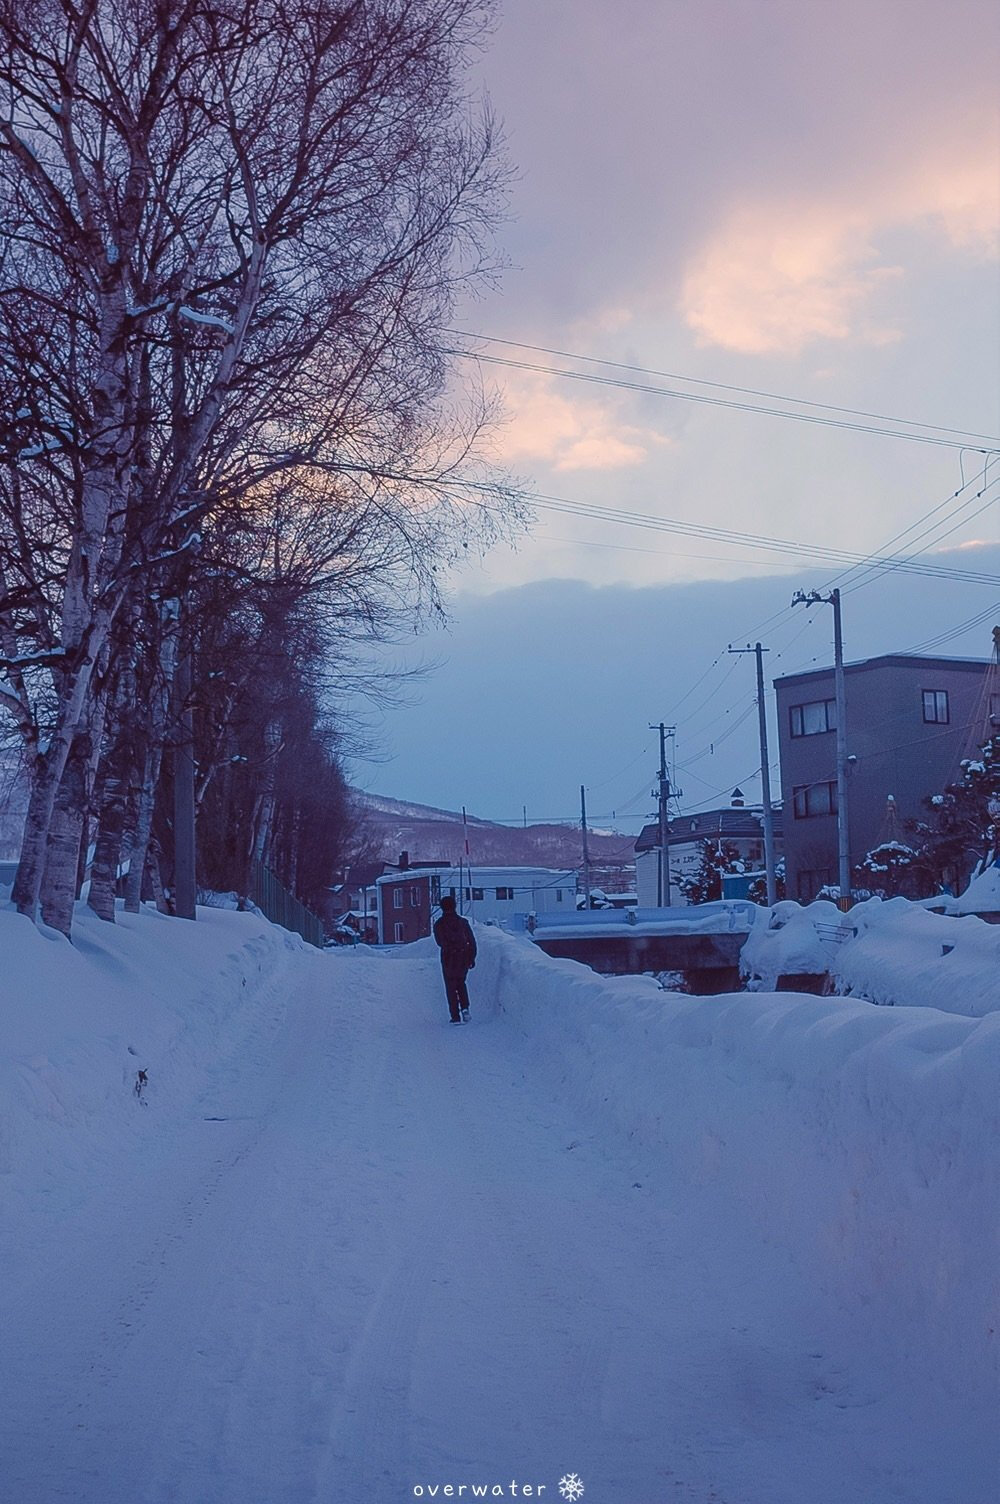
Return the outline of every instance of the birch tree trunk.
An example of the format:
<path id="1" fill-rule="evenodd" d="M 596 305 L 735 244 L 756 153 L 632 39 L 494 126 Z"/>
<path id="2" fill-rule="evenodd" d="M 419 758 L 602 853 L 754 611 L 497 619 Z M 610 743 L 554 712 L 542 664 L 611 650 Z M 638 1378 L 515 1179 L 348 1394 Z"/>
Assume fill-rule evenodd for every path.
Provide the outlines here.
<path id="1" fill-rule="evenodd" d="M 134 769 L 133 749 L 135 738 L 122 728 L 108 754 L 98 816 L 98 827 L 91 872 L 88 906 L 102 920 L 114 922 L 118 868 L 122 857 L 128 791 Z"/>
<path id="2" fill-rule="evenodd" d="M 85 732 L 74 737 L 55 798 L 49 823 L 41 908 L 43 922 L 69 937 L 71 932 L 73 907 L 75 902 L 80 848 L 87 797 L 87 774 L 91 759 L 92 745 L 89 734 Z"/>
<path id="3" fill-rule="evenodd" d="M 276 765 L 282 742 L 282 728 L 279 721 L 272 719 L 267 722 L 264 737 L 265 760 L 264 765 L 264 781 L 259 803 L 254 837 L 251 849 L 251 859 L 253 863 L 265 863 L 270 850 L 275 813 Z"/>

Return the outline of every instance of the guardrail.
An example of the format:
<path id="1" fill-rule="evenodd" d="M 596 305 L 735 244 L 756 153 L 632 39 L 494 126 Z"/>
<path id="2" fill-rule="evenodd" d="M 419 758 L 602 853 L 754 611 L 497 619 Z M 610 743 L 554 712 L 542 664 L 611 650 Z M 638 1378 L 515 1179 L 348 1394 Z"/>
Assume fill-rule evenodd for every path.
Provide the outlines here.
<path id="1" fill-rule="evenodd" d="M 827 943 L 840 944 L 855 936 L 856 931 L 852 925 L 838 924 L 814 923 L 814 927 L 818 937 Z"/>
<path id="2" fill-rule="evenodd" d="M 262 863 L 254 862 L 251 869 L 251 899 L 270 921 L 298 934 L 309 943 L 319 948 L 323 948 L 325 941 L 324 927 L 319 917 L 310 910 L 283 886 L 272 871 Z"/>

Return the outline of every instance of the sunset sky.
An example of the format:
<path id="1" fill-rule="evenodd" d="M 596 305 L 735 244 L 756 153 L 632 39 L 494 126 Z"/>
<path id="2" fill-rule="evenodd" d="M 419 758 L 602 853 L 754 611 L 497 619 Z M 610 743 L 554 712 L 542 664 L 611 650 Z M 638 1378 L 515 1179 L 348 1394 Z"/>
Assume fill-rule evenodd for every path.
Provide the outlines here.
<path id="1" fill-rule="evenodd" d="M 501 0 L 497 28 L 476 75 L 502 121 L 516 175 L 500 246 L 509 263 L 498 288 L 459 311 L 458 326 L 477 335 L 483 380 L 503 394 L 507 421 L 494 437 L 496 455 L 540 495 L 680 523 L 681 532 L 538 508 L 532 530 L 513 548 L 499 547 L 452 579 L 455 637 L 474 629 L 485 596 L 531 584 L 532 608 L 544 599 L 543 581 L 566 580 L 620 592 L 621 639 L 629 638 L 629 590 L 757 578 L 786 638 L 803 625 L 787 608 L 792 585 L 822 583 L 835 573 L 809 550 L 834 547 L 858 554 L 917 547 L 925 558 L 994 573 L 1000 467 L 980 451 L 1000 447 L 1000 111 L 1000 6 L 984 0 Z M 384 793 L 454 805 L 458 793 L 428 746 L 416 740 L 420 715 L 403 709 L 381 723 L 391 761 L 358 777 Z M 496 786 L 496 746 L 478 746 L 473 732 L 463 747 L 465 800 L 484 816 L 552 802 L 561 772 L 540 761 L 538 788 Z M 672 646 L 661 685 L 636 685 L 635 738 L 649 718 L 672 718 L 671 702 L 748 623 L 721 612 L 717 639 Z M 1000 585 L 969 585 L 967 595 L 921 580 L 902 595 L 936 634 L 1000 600 Z M 439 718 L 458 713 L 469 686 L 448 667 L 461 656 L 440 636 L 425 646 L 440 665 L 429 688 Z M 911 644 L 897 607 L 881 629 L 873 606 L 862 652 L 892 651 Z M 801 543 L 799 557 L 687 532 L 690 525 Z M 893 428 L 886 418 L 906 419 L 935 445 L 842 427 Z M 505 675 L 502 642 L 478 659 L 479 676 Z M 985 652 L 976 635 L 941 646 L 943 653 Z M 578 644 L 587 619 L 566 616 L 565 643 Z M 608 379 L 689 394 L 667 396 L 605 384 Z M 744 410 L 754 405 L 792 410 L 797 420 Z M 822 658 L 822 642 L 813 630 L 802 651 Z M 594 705 L 600 705 L 601 663 L 593 662 Z M 513 594 L 510 612 L 529 609 L 523 592 Z M 908 539 L 897 536 L 939 507 Z M 873 576 L 864 594 L 883 593 Z"/>

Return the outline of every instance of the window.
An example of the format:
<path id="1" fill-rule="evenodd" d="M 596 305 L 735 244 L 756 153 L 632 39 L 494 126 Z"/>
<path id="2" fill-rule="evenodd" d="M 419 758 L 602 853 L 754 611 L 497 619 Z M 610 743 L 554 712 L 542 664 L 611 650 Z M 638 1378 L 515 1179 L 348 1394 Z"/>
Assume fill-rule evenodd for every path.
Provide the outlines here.
<path id="1" fill-rule="evenodd" d="M 562 888 L 556 888 L 556 902 L 562 903 L 564 896 Z"/>
<path id="2" fill-rule="evenodd" d="M 471 897 L 473 901 L 479 900 L 483 900 L 484 896 L 484 889 L 481 887 L 473 887 L 471 890 Z"/>
<path id="3" fill-rule="evenodd" d="M 514 889 L 511 887 L 497 887 L 495 891 L 495 896 L 497 900 L 504 901 L 514 900 Z"/>
<path id="4" fill-rule="evenodd" d="M 403 908 L 403 890 L 399 887 L 395 887 L 393 890 L 393 906 L 395 909 L 399 909 Z"/>
<path id="5" fill-rule="evenodd" d="M 797 875 L 797 895 L 799 903 L 808 903 L 813 901 L 823 887 L 832 886 L 835 881 L 835 874 L 832 868 L 828 867 L 813 869 L 803 869 Z"/>
<path id="6" fill-rule="evenodd" d="M 836 781 L 829 781 L 800 786 L 793 789 L 793 803 L 794 817 L 798 819 L 835 814 L 837 810 Z"/>
<path id="7" fill-rule="evenodd" d="M 410 905 L 415 908 L 420 906 L 420 890 L 418 886 L 414 885 L 409 888 L 410 900 Z"/>
<path id="8" fill-rule="evenodd" d="M 396 922 L 394 925 L 394 943 L 403 943 L 404 939 L 404 927 L 402 922 Z"/>
<path id="9" fill-rule="evenodd" d="M 795 738 L 823 733 L 836 728 L 836 700 L 830 699 L 790 706 L 790 734 Z"/>
<path id="10" fill-rule="evenodd" d="M 924 723 L 943 724 L 948 724 L 950 719 L 948 693 L 944 691 L 924 690 L 922 694 L 923 710 L 923 719 Z"/>

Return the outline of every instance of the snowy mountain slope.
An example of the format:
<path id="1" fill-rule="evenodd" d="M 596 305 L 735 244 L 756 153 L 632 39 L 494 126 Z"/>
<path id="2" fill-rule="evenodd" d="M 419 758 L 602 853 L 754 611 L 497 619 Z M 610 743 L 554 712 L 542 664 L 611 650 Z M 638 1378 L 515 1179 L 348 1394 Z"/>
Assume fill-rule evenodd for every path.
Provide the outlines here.
<path id="1" fill-rule="evenodd" d="M 463 821 L 461 812 L 448 810 L 413 802 L 365 792 L 351 787 L 350 792 L 356 801 L 367 810 L 375 814 L 388 816 L 395 820 L 416 819 L 462 825 Z M 490 824 L 473 815 L 466 815 L 468 825 Z"/>
<path id="2" fill-rule="evenodd" d="M 666 995 L 640 978 L 609 982 L 493 930 L 481 930 L 471 1029 L 449 1029 L 432 943 L 392 951 L 311 952 L 247 915 L 206 912 L 194 926 L 142 914 L 121 929 L 84 927 L 77 954 L 0 910 L 0 944 L 19 985 L 7 998 L 6 1066 L 22 1089 L 10 1101 L 0 1315 L 5 1333 L 0 1430 L 6 1495 L 22 1504 L 309 1504 L 343 1499 L 388 1504 L 478 1485 L 554 1501 L 559 1477 L 579 1473 L 589 1500 L 734 1504 L 992 1504 L 997 1461 L 994 1272 L 999 1215 L 994 1170 L 999 1022 L 785 995 L 694 999 Z M 129 1042 L 150 1065 L 150 1106 L 131 1096 Z M 37 1090 L 31 1059 L 51 1073 Z"/>
<path id="3" fill-rule="evenodd" d="M 561 870 L 580 868 L 582 861 L 581 834 L 576 827 L 539 822 L 524 826 L 503 826 L 469 815 L 467 832 L 460 812 L 446 811 L 353 790 L 379 858 L 394 862 L 405 849 L 411 861 L 464 860 L 467 834 L 471 863 L 487 865 L 539 865 Z M 603 832 L 591 830 L 587 835 L 593 880 L 617 889 L 634 886 L 634 837 L 617 831 Z"/>

